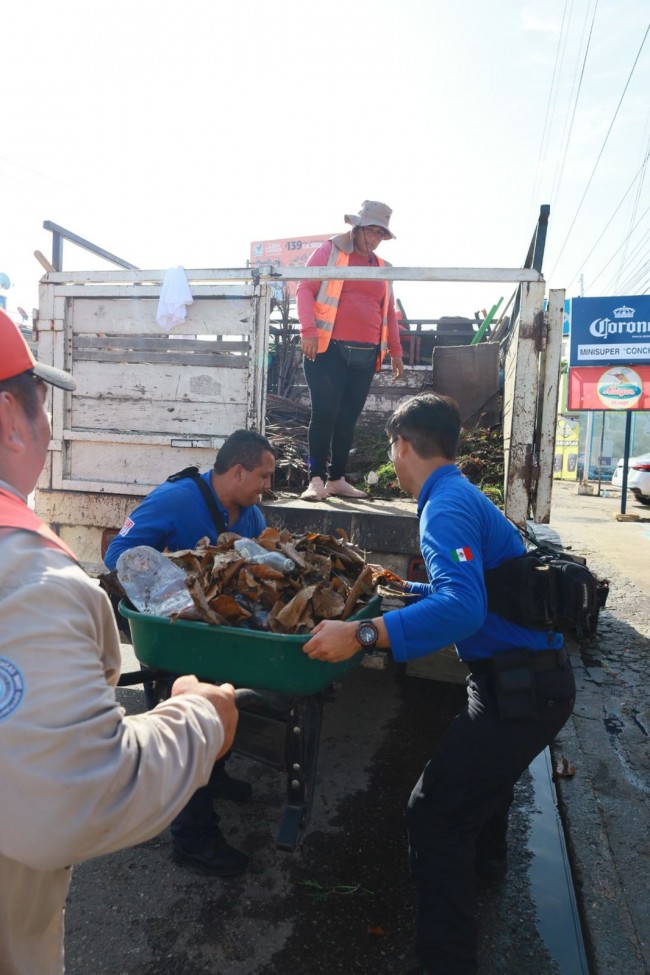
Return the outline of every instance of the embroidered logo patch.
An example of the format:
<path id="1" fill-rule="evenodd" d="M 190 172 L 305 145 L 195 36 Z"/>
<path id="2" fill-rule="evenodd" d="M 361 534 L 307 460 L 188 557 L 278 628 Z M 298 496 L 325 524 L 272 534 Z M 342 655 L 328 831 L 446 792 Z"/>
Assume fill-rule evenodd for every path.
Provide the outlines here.
<path id="1" fill-rule="evenodd" d="M 462 547 L 451 551 L 451 555 L 453 560 L 458 563 L 463 562 L 471 561 L 473 558 L 473 556 L 470 548 L 466 547 Z"/>
<path id="2" fill-rule="evenodd" d="M 119 533 L 120 536 L 126 536 L 132 527 L 133 527 L 134 523 L 132 519 L 127 517 Z"/>
<path id="3" fill-rule="evenodd" d="M 7 718 L 18 708 L 25 694 L 25 685 L 22 673 L 18 667 L 6 658 L 0 656 L 0 720 Z"/>

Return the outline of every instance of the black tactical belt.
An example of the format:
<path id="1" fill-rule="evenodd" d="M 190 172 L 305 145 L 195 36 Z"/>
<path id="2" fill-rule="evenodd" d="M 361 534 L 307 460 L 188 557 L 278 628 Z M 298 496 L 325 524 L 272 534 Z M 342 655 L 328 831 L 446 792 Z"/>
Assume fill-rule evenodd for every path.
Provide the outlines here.
<path id="1" fill-rule="evenodd" d="M 533 672 L 538 673 L 549 671 L 557 668 L 565 664 L 568 658 L 565 648 L 559 650 L 539 651 L 530 651 L 529 658 Z M 493 670 L 493 658 L 473 661 L 465 661 L 472 674 L 490 674 Z"/>

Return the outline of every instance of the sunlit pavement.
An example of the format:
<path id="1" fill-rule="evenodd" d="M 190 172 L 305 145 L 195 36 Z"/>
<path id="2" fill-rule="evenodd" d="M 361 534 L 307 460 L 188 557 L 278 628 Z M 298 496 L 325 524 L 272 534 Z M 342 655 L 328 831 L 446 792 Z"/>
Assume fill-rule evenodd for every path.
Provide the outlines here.
<path id="1" fill-rule="evenodd" d="M 84 864 L 76 870 L 67 915 L 68 974 L 152 975 L 161 971 L 191 975 L 301 975 L 305 970 L 316 975 L 400 975 L 411 967 L 414 899 L 406 864 L 403 807 L 429 747 L 459 704 L 461 688 L 405 676 L 399 671 L 356 671 L 343 681 L 325 710 L 314 807 L 304 837 L 294 854 L 276 850 L 274 842 L 283 807 L 286 782 L 283 772 L 235 756 L 233 772 L 254 782 L 254 799 L 241 808 L 224 804 L 220 809 L 225 836 L 252 856 L 251 871 L 233 881 L 215 881 L 187 873 L 171 861 L 166 833 L 143 846 Z M 577 484 L 555 483 L 551 526 L 595 571 L 611 579 L 611 593 L 595 639 L 570 651 L 579 687 L 575 716 L 559 737 L 553 758 L 577 766 L 574 777 L 559 781 L 558 791 L 591 975 L 641 975 L 649 969 L 648 866 L 648 655 L 650 651 L 650 601 L 645 574 L 650 522 L 614 522 L 621 498 L 577 495 Z M 538 896 L 534 864 L 543 864 L 549 846 L 537 836 L 540 800 L 533 777 L 526 775 L 518 787 L 512 816 L 509 873 L 504 885 L 479 890 L 480 975 L 577 975 L 582 970 L 558 967 L 554 946 L 544 932 L 544 921 L 558 908 Z M 140 687 L 118 692 L 128 711 L 144 709 Z M 138 669 L 130 647 L 123 646 L 123 671 Z M 646 519 L 650 513 L 630 500 L 627 511 Z"/>
<path id="2" fill-rule="evenodd" d="M 594 973 L 646 973 L 650 968 L 649 814 L 650 780 L 650 694 L 647 676 L 650 654 L 650 510 L 627 496 L 627 515 L 637 515 L 638 521 L 616 521 L 621 505 L 620 493 L 603 483 L 604 496 L 579 494 L 576 483 L 554 482 L 551 526 L 559 532 L 563 545 L 586 558 L 590 569 L 610 581 L 610 594 L 594 639 L 570 647 L 579 690 L 574 717 L 562 734 L 557 747 L 577 768 L 574 778 L 560 780 L 558 788 L 587 946 Z"/>

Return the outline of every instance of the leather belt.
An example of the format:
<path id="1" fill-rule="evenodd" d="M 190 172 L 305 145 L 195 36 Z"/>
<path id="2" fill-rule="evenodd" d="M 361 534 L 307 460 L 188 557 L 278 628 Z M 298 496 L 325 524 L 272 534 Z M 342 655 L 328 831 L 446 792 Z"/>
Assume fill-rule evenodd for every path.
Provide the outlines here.
<path id="1" fill-rule="evenodd" d="M 559 650 L 537 651 L 530 651 L 529 658 L 533 672 L 540 673 L 555 669 L 565 664 L 568 658 L 566 650 L 563 648 Z M 483 674 L 490 674 L 493 670 L 493 658 L 470 661 L 466 661 L 466 663 L 472 673 Z"/>

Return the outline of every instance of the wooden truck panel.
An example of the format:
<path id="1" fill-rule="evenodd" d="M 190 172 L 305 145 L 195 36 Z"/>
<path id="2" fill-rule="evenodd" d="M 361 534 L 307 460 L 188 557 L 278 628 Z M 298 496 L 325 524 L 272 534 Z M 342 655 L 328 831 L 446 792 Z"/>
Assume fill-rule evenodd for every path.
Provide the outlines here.
<path id="1" fill-rule="evenodd" d="M 53 437 L 50 460 L 38 489 L 143 495 L 176 470 L 193 463 L 202 468 L 212 465 L 215 451 L 236 428 L 264 429 L 269 307 L 268 287 L 249 283 L 223 284 L 216 272 L 202 271 L 198 284 L 187 271 L 194 301 L 187 309 L 186 321 L 166 332 L 155 322 L 162 281 L 162 272 L 151 272 L 148 283 L 138 271 L 138 281 L 132 282 L 133 271 L 109 271 L 89 283 L 86 272 L 52 272 L 42 279 L 38 323 L 38 359 L 69 371 L 78 382 L 74 393 L 52 390 Z"/>

